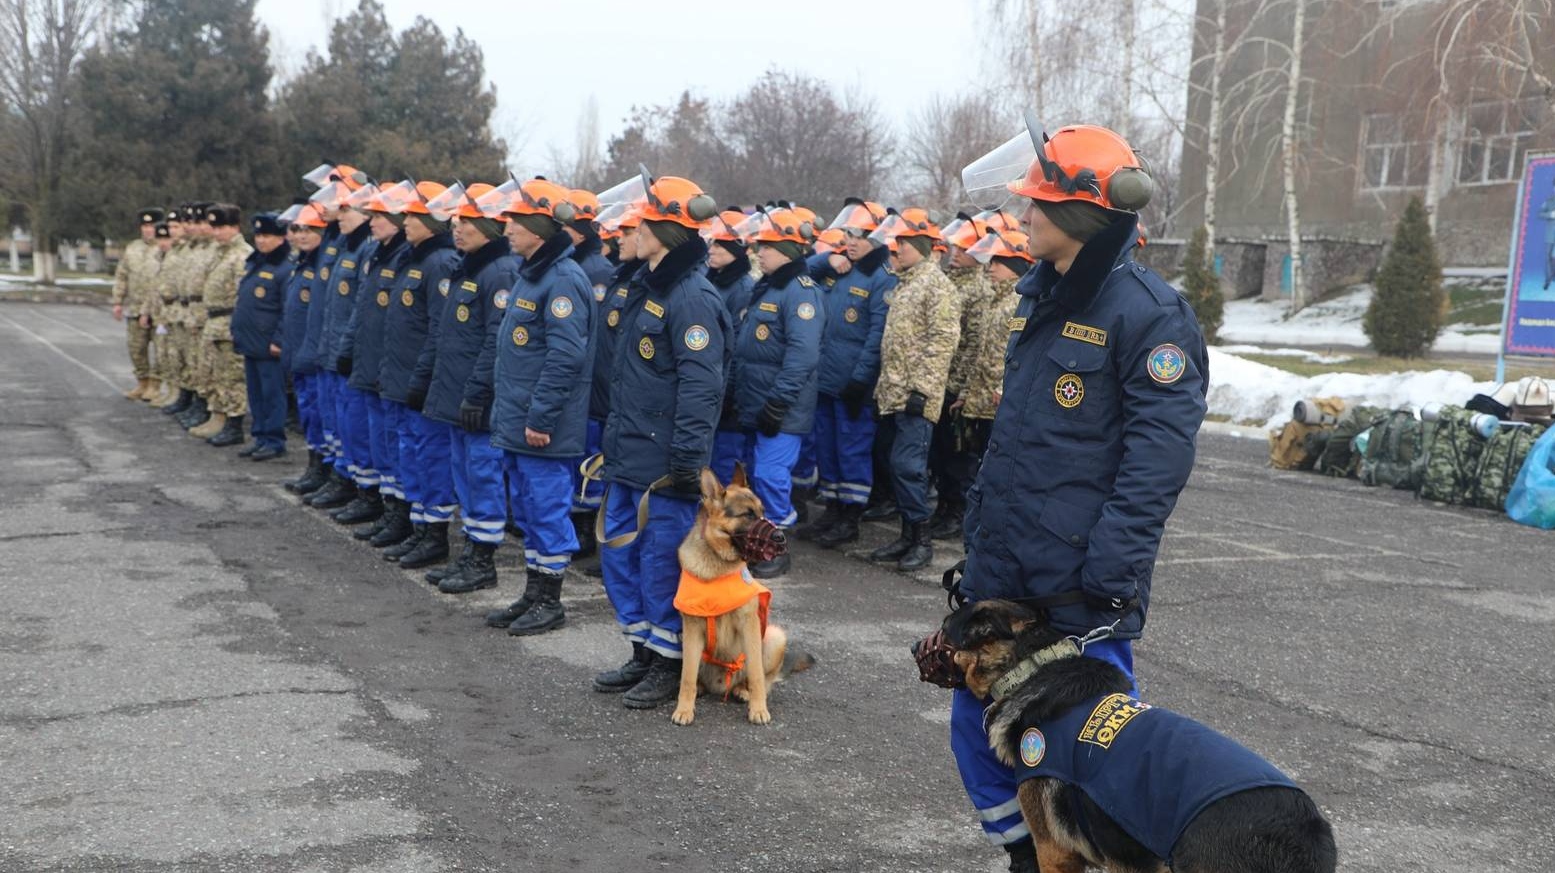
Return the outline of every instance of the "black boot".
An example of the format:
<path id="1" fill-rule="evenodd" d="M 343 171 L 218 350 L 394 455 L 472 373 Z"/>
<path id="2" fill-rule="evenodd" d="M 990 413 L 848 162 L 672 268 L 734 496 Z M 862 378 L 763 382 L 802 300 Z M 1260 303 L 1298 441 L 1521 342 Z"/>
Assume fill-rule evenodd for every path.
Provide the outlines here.
<path id="1" fill-rule="evenodd" d="M 952 501 L 941 499 L 939 506 L 942 512 L 937 512 L 938 519 L 931 519 L 930 529 L 932 539 L 939 540 L 961 540 L 963 536 L 963 528 L 965 505 L 959 501 Z"/>
<path id="2" fill-rule="evenodd" d="M 864 509 L 861 504 L 841 504 L 836 521 L 829 529 L 816 536 L 814 541 L 817 545 L 828 548 L 832 548 L 856 541 L 859 537 L 859 522 Z"/>
<path id="3" fill-rule="evenodd" d="M 322 488 L 305 498 L 307 504 L 317 509 L 331 510 L 346 506 L 357 497 L 357 489 L 353 481 L 336 470 L 330 473 L 331 481 Z"/>
<path id="4" fill-rule="evenodd" d="M 208 444 L 217 447 L 225 447 L 240 444 L 243 440 L 243 433 L 244 415 L 227 416 L 222 429 L 219 432 L 207 439 Z"/>
<path id="5" fill-rule="evenodd" d="M 574 555 L 575 559 L 587 558 L 595 554 L 597 547 L 597 542 L 594 535 L 595 527 L 595 518 L 593 513 L 573 512 L 570 516 L 580 548 Z"/>
<path id="6" fill-rule="evenodd" d="M 901 522 L 901 532 L 897 539 L 873 551 L 869 556 L 869 561 L 882 562 L 899 561 L 913 547 L 912 531 L 914 526 L 904 518 Z"/>
<path id="7" fill-rule="evenodd" d="M 198 426 L 208 420 L 210 416 L 207 401 L 203 396 L 195 395 L 193 400 L 187 410 L 177 417 L 178 424 L 187 430 Z"/>
<path id="8" fill-rule="evenodd" d="M 284 484 L 286 489 L 295 493 L 305 495 L 314 493 L 328 481 L 328 473 L 322 453 L 310 449 L 308 464 L 301 476 Z"/>
<path id="9" fill-rule="evenodd" d="M 602 693 L 622 693 L 628 691 L 645 677 L 653 660 L 653 653 L 640 643 L 633 643 L 633 652 L 631 657 L 620 667 L 597 674 L 593 681 L 593 689 Z"/>
<path id="10" fill-rule="evenodd" d="M 523 595 L 504 609 L 487 613 L 484 620 L 487 626 L 495 628 L 507 628 L 524 615 L 538 603 L 539 591 L 534 583 L 535 571 L 530 570 Z"/>
<path id="11" fill-rule="evenodd" d="M 409 504 L 398 498 L 391 498 L 393 511 L 392 516 L 386 509 L 384 517 L 385 521 L 378 533 L 369 539 L 369 544 L 376 548 L 395 546 L 408 540 L 415 532 L 409 518 Z"/>
<path id="12" fill-rule="evenodd" d="M 872 493 L 870 502 L 864 508 L 861 517 L 862 521 L 878 521 L 890 519 L 898 513 L 897 507 L 894 498 L 884 497 L 877 501 Z"/>
<path id="13" fill-rule="evenodd" d="M 796 513 L 795 525 L 808 524 L 810 517 L 809 503 L 814 499 L 815 493 L 812 487 L 791 486 L 790 497 L 792 506 Z"/>
<path id="14" fill-rule="evenodd" d="M 384 496 L 380 493 L 382 510 L 378 518 L 367 524 L 362 525 L 352 532 L 353 538 L 360 541 L 372 541 L 391 521 L 395 511 L 394 497 Z M 343 513 L 349 511 L 350 505 L 339 512 Z"/>
<path id="15" fill-rule="evenodd" d="M 409 523 L 407 514 L 407 521 L 411 526 L 412 531 L 410 535 L 399 543 L 387 546 L 382 550 L 381 557 L 386 561 L 397 562 L 405 555 L 410 553 L 419 545 L 426 535 L 428 525 L 421 523 Z"/>
<path id="16" fill-rule="evenodd" d="M 908 572 L 920 570 L 928 566 L 933 558 L 933 536 L 927 521 L 910 524 L 911 546 L 901 557 L 897 566 L 898 570 Z"/>
<path id="17" fill-rule="evenodd" d="M 790 572 L 792 560 L 789 553 L 785 552 L 771 560 L 750 564 L 748 568 L 752 577 L 763 580 L 770 579 L 785 575 Z"/>
<path id="18" fill-rule="evenodd" d="M 444 578 L 438 585 L 440 591 L 447 594 L 463 594 L 497 586 L 498 580 L 494 560 L 497 545 L 486 543 L 472 542 L 473 552 L 461 571 L 455 575 Z"/>
<path id="19" fill-rule="evenodd" d="M 286 453 L 284 446 L 270 446 L 260 447 L 254 454 L 250 456 L 250 460 L 257 462 L 263 462 L 279 458 L 284 457 Z"/>
<path id="20" fill-rule="evenodd" d="M 672 659 L 650 651 L 653 660 L 643 678 L 624 695 L 623 702 L 627 708 L 638 709 L 652 709 L 677 699 L 682 661 L 678 658 Z"/>
<path id="21" fill-rule="evenodd" d="M 360 524 L 376 520 L 382 516 L 384 507 L 381 496 L 377 488 L 361 488 L 356 499 L 331 515 L 337 523 L 348 525 Z"/>
<path id="22" fill-rule="evenodd" d="M 1017 842 L 1004 846 L 1009 856 L 1009 873 L 1039 873 L 1039 869 L 1034 844 L 1030 837 Z"/>
<path id="23" fill-rule="evenodd" d="M 242 449 L 237 453 L 239 457 L 251 457 L 262 448 L 261 444 L 256 440 L 252 440 L 249 444 Z"/>
<path id="24" fill-rule="evenodd" d="M 435 586 L 441 583 L 445 579 L 454 577 L 462 573 L 474 553 L 474 543 L 466 537 L 458 557 L 453 557 L 450 551 L 449 560 L 443 566 L 429 570 L 424 576 L 425 581 Z"/>
<path id="25" fill-rule="evenodd" d="M 534 604 L 508 626 L 508 634 L 522 636 L 540 634 L 563 626 L 566 622 L 565 610 L 559 599 L 563 581 L 563 574 L 530 569 L 528 574 L 525 597 L 530 597 L 533 591 Z"/>
<path id="26" fill-rule="evenodd" d="M 811 524 L 805 524 L 797 527 L 794 535 L 800 540 L 816 540 L 837 523 L 843 504 L 837 500 L 831 500 L 826 502 L 826 507 L 820 516 Z"/>
<path id="27" fill-rule="evenodd" d="M 446 522 L 426 523 L 423 535 L 413 548 L 400 557 L 399 564 L 402 569 L 421 569 L 446 560 L 449 556 L 448 533 L 449 524 Z"/>
<path id="28" fill-rule="evenodd" d="M 193 392 L 188 389 L 179 389 L 178 399 L 172 405 L 162 408 L 163 414 L 171 416 L 177 416 L 187 411 L 192 403 L 193 399 Z"/>

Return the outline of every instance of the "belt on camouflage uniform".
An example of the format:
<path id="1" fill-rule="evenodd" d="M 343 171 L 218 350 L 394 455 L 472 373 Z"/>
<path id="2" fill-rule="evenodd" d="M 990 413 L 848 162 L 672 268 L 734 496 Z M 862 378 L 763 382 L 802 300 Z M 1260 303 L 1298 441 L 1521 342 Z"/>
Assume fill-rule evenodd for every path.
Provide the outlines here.
<path id="1" fill-rule="evenodd" d="M 602 498 L 600 511 L 596 512 L 595 529 L 595 539 L 604 548 L 619 548 L 630 544 L 638 538 L 646 526 L 649 514 L 649 501 L 652 493 L 673 483 L 672 476 L 666 475 L 654 481 L 644 492 L 637 505 L 636 524 L 634 529 L 609 539 L 605 537 L 605 506 L 612 483 L 607 483 Z M 604 457 L 602 453 L 588 458 L 580 464 L 579 470 L 585 481 L 601 481 L 601 471 L 604 464 Z"/>
<path id="2" fill-rule="evenodd" d="M 207 308 L 206 313 L 209 318 L 213 318 L 231 315 L 236 309 L 228 307 L 218 307 L 216 308 Z"/>

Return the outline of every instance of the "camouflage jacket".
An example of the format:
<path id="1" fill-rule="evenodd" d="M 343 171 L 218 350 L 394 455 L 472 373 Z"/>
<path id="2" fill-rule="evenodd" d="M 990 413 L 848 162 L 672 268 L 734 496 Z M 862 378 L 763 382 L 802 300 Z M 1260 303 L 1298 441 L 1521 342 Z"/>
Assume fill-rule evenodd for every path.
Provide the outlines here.
<path id="1" fill-rule="evenodd" d="M 116 305 L 125 305 L 129 315 L 133 317 L 149 310 L 157 268 L 155 261 L 157 250 L 155 245 L 137 238 L 126 245 L 116 271 L 112 293 L 112 302 Z"/>
<path id="2" fill-rule="evenodd" d="M 952 268 L 945 271 L 947 276 L 956 287 L 960 298 L 961 308 L 960 327 L 961 331 L 959 343 L 952 360 L 947 383 L 947 392 L 959 395 L 966 386 L 980 340 L 981 319 L 978 314 L 991 296 L 991 288 L 984 270 L 979 267 Z"/>
<path id="3" fill-rule="evenodd" d="M 960 336 L 960 300 L 955 287 L 931 257 L 925 259 L 900 275 L 900 285 L 893 291 L 881 345 L 881 370 L 874 395 L 880 415 L 903 412 L 911 393 L 920 393 L 926 398 L 924 418 L 936 422 L 942 407 L 949 370 Z"/>
<path id="4" fill-rule="evenodd" d="M 203 329 L 203 338 L 209 341 L 231 342 L 230 319 L 238 297 L 238 286 L 246 270 L 246 259 L 253 250 L 251 246 L 240 234 L 225 243 L 211 242 L 212 253 L 201 283 L 204 311 L 207 317 Z"/>
<path id="5" fill-rule="evenodd" d="M 1005 354 L 1010 332 L 1010 324 L 1020 299 L 1015 281 L 988 283 L 990 293 L 971 315 L 978 343 L 969 358 L 966 374 L 966 382 L 960 395 L 964 402 L 961 412 L 963 417 L 975 419 L 993 419 L 997 409 L 1003 384 Z"/>
<path id="6" fill-rule="evenodd" d="M 175 277 L 180 299 L 185 305 L 184 324 L 192 329 L 201 329 L 206 321 L 206 304 L 203 298 L 205 277 L 209 273 L 218 248 L 213 240 L 201 239 L 187 245 L 182 263 Z"/>

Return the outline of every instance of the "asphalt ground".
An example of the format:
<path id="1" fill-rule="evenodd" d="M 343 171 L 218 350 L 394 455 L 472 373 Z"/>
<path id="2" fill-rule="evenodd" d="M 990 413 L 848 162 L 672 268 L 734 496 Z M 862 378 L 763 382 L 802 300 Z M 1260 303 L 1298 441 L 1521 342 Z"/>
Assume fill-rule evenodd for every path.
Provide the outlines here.
<path id="1" fill-rule="evenodd" d="M 819 663 L 773 691 L 771 726 L 747 725 L 742 707 L 704 698 L 692 727 L 672 726 L 668 711 L 633 712 L 588 688 L 589 676 L 626 655 L 598 583 L 578 576 L 567 583 L 568 626 L 524 641 L 482 627 L 481 614 L 518 596 L 513 549 L 499 557 L 500 588 L 461 598 L 437 593 L 277 487 L 302 461 L 254 464 L 191 440 L 156 411 L 117 396 L 130 382 L 120 327 L 100 307 L 0 303 L 0 871 L 613 871 L 996 871 L 1004 864 L 978 831 L 946 748 L 947 693 L 919 682 L 906 648 L 944 615 L 937 570 L 910 579 L 857 557 L 893 533 L 877 524 L 849 558 L 798 544 L 793 575 L 774 582 L 774 619 Z M 1204 434 L 1196 471 L 1167 530 L 1137 670 L 1145 698 L 1200 718 L 1268 756 L 1310 790 L 1336 826 L 1344 871 L 1555 871 L 1555 723 L 1550 646 L 1555 639 L 1555 535 L 1521 527 L 1496 514 L 1426 505 L 1406 494 L 1265 467 L 1261 442 Z"/>

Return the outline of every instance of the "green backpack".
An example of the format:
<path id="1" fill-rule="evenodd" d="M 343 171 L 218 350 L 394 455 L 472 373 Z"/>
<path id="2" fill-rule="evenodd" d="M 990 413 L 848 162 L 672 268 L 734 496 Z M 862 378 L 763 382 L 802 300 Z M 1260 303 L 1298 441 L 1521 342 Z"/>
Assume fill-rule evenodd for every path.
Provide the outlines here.
<path id="1" fill-rule="evenodd" d="M 1360 480 L 1368 486 L 1384 485 L 1412 491 L 1418 489 L 1424 470 L 1423 432 L 1420 420 L 1411 409 L 1397 409 L 1387 414 L 1372 426 L 1365 455 L 1360 464 Z"/>
<path id="2" fill-rule="evenodd" d="M 1547 429 L 1540 424 L 1527 427 L 1502 428 L 1485 443 L 1480 455 L 1478 474 L 1466 502 L 1472 506 L 1504 512 L 1507 497 L 1532 446 Z"/>
<path id="3" fill-rule="evenodd" d="M 1360 433 L 1370 427 L 1387 414 L 1385 410 L 1369 406 L 1358 406 L 1347 409 L 1333 429 L 1312 467 L 1316 472 L 1338 477 L 1351 477 L 1357 474 L 1361 458 L 1352 449 L 1351 442 Z"/>
<path id="4" fill-rule="evenodd" d="M 1451 504 L 1466 503 L 1478 480 L 1480 456 L 1487 441 L 1474 432 L 1470 422 L 1474 412 L 1458 406 L 1443 406 L 1436 421 L 1431 423 L 1425 440 L 1426 458 L 1418 492 L 1420 498 Z"/>

